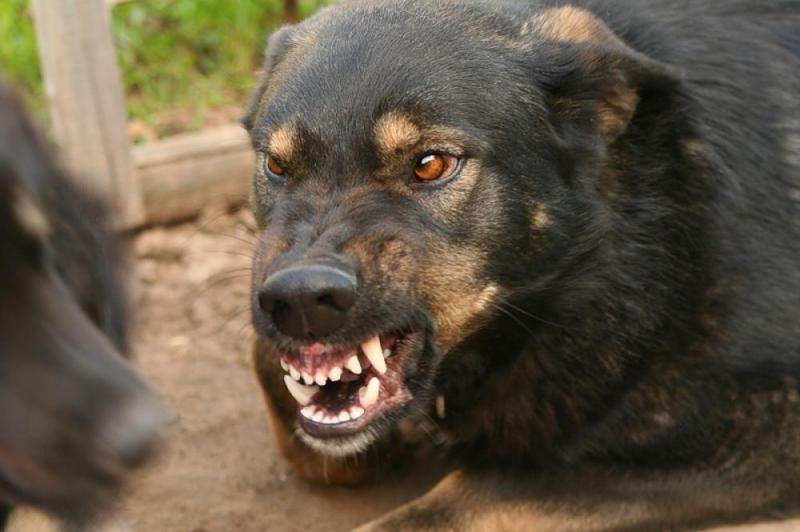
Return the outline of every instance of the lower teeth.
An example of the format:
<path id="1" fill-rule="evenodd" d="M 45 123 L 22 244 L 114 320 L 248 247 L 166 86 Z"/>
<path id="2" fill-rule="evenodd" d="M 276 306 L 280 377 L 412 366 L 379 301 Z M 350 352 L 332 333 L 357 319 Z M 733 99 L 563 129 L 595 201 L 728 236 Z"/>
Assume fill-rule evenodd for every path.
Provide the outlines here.
<path id="1" fill-rule="evenodd" d="M 342 423 L 360 418 L 364 414 L 365 410 L 358 406 L 351 406 L 348 410 L 344 410 L 337 414 L 326 414 L 320 409 L 312 405 L 306 407 L 301 410 L 301 414 L 306 418 L 311 420 L 317 423 L 330 425 Z"/>

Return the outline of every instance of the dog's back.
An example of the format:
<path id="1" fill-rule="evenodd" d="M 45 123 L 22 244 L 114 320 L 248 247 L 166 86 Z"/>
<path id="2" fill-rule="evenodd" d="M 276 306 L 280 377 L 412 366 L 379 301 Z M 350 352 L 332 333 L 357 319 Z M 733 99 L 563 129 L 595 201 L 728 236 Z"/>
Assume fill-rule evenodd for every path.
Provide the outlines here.
<path id="1" fill-rule="evenodd" d="M 800 268 L 796 267 L 800 250 L 800 60 L 800 4 L 786 0 L 693 2 L 681 0 L 658 2 L 588 0 L 585 5 L 631 47 L 663 63 L 676 66 L 684 84 L 684 106 L 690 127 L 698 137 L 685 139 L 686 149 L 707 171 L 709 182 L 707 209 L 709 222 L 709 267 L 714 283 L 708 290 L 727 294 L 717 302 L 728 309 L 719 320 L 728 329 L 728 344 L 722 350 L 728 363 L 743 369 L 771 372 L 800 369 L 800 320 L 786 319 L 800 311 Z"/>

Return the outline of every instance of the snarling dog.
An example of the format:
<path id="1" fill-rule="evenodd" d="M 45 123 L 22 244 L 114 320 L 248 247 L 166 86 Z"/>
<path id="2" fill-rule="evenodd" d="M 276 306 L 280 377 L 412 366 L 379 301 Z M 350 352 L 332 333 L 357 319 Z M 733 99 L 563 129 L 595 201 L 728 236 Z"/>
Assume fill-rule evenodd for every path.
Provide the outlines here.
<path id="1" fill-rule="evenodd" d="M 108 504 L 125 472 L 141 462 L 151 449 L 163 420 L 162 409 L 122 357 L 127 345 L 127 308 L 120 276 L 120 256 L 103 204 L 75 187 L 51 157 L 47 147 L 24 114 L 20 103 L 7 87 L 0 85 L 0 231 L 2 238 L 0 257 L 0 436 L 0 507 L 32 506 L 75 524 L 91 518 Z"/>
<path id="2" fill-rule="evenodd" d="M 792 2 L 587 1 L 369 0 L 330 7 L 304 23 L 277 31 L 268 44 L 264 77 L 244 121 L 258 157 L 252 203 L 261 231 L 253 268 L 252 307 L 258 339 L 255 361 L 281 448 L 303 476 L 322 480 L 356 483 L 394 455 L 414 426 L 431 432 L 458 468 L 430 493 L 367 527 L 388 530 L 571 530 L 687 528 L 800 510 L 800 86 L 800 6 Z"/>

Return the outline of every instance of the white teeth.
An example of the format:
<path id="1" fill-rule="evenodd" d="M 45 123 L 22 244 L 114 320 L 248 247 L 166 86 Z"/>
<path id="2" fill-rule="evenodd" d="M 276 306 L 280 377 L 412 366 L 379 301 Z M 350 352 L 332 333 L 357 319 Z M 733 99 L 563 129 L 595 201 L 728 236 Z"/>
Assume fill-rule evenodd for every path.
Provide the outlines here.
<path id="1" fill-rule="evenodd" d="M 306 385 L 310 385 L 314 384 L 314 377 L 313 377 L 309 374 L 305 372 L 302 373 L 302 378 Z"/>
<path id="2" fill-rule="evenodd" d="M 384 348 L 383 353 L 384 358 L 389 358 L 391 355 L 391 350 L 389 349 L 385 349 Z"/>
<path id="3" fill-rule="evenodd" d="M 327 381 L 327 377 L 323 374 L 322 370 L 318 370 L 314 379 L 317 385 L 321 386 L 325 385 Z"/>
<path id="4" fill-rule="evenodd" d="M 376 402 L 379 394 L 380 386 L 379 378 L 373 377 L 368 383 L 366 387 L 362 387 L 359 391 L 359 399 L 362 407 L 367 408 Z"/>
<path id="5" fill-rule="evenodd" d="M 290 393 L 298 403 L 305 406 L 309 403 L 311 399 L 319 390 L 319 388 L 315 386 L 304 386 L 293 380 L 288 375 L 284 375 L 284 382 L 287 388 Z"/>
<path id="6" fill-rule="evenodd" d="M 281 368 L 285 371 L 287 371 L 289 370 L 289 366 L 287 362 L 283 359 L 280 359 L 280 364 Z"/>
<path id="7" fill-rule="evenodd" d="M 289 372 L 291 376 L 292 379 L 299 382 L 300 380 L 300 373 L 294 366 L 290 366 L 289 368 Z"/>
<path id="8" fill-rule="evenodd" d="M 365 410 L 358 406 L 351 406 L 349 410 L 344 410 L 338 414 L 325 414 L 322 410 L 318 410 L 316 406 L 311 405 L 304 408 L 300 411 L 304 417 L 318 423 L 331 425 L 341 423 L 360 418 L 364 414 Z"/>
<path id="9" fill-rule="evenodd" d="M 366 357 L 368 358 L 372 365 L 381 374 L 385 374 L 387 369 L 379 337 L 375 336 L 362 344 L 361 347 Z"/>
<path id="10" fill-rule="evenodd" d="M 336 367 L 332 369 L 331 369 L 328 376 L 329 380 L 333 382 L 336 382 L 340 380 L 343 372 L 342 368 Z"/>
<path id="11" fill-rule="evenodd" d="M 361 374 L 362 370 L 360 363 L 359 363 L 357 355 L 353 355 L 347 362 L 345 366 L 350 371 L 355 374 Z"/>

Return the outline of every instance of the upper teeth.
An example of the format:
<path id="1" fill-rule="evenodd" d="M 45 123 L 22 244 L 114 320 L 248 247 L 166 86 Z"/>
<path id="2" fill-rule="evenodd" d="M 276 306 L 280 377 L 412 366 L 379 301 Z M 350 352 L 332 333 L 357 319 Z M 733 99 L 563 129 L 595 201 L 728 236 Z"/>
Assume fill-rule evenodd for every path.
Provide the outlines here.
<path id="1" fill-rule="evenodd" d="M 385 374 L 387 369 L 383 351 L 381 345 L 380 340 L 378 336 L 374 336 L 362 344 L 361 347 L 365 355 L 375 369 L 381 374 Z"/>
<path id="2" fill-rule="evenodd" d="M 320 389 L 316 386 L 305 386 L 293 380 L 287 375 L 283 379 L 288 390 L 298 403 L 305 405 L 309 404 L 311 399 Z"/>
<path id="3" fill-rule="evenodd" d="M 282 358 L 280 362 L 281 367 L 289 373 L 283 379 L 290 393 L 300 405 L 305 406 L 300 412 L 307 418 L 322 423 L 344 422 L 355 419 L 363 415 L 365 409 L 376 403 L 379 395 L 381 383 L 377 377 L 372 377 L 358 392 L 360 406 L 352 406 L 349 410 L 334 414 L 328 415 L 310 404 L 313 396 L 330 381 L 335 382 L 341 380 L 345 369 L 359 376 L 363 370 L 358 354 L 353 354 L 346 361 L 343 367 L 339 366 L 333 367 L 328 370 L 319 369 L 313 375 L 305 371 L 301 371 L 286 359 Z M 369 363 L 381 376 L 387 372 L 387 365 L 385 359 L 391 355 L 391 350 L 382 348 L 379 336 L 375 335 L 360 345 L 362 350 Z"/>
<path id="4" fill-rule="evenodd" d="M 358 355 L 354 355 L 346 362 L 345 367 L 355 374 L 361 374 L 362 370 L 361 366 L 358 359 Z"/>

